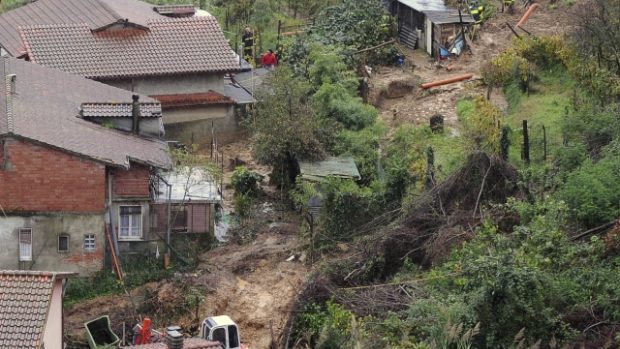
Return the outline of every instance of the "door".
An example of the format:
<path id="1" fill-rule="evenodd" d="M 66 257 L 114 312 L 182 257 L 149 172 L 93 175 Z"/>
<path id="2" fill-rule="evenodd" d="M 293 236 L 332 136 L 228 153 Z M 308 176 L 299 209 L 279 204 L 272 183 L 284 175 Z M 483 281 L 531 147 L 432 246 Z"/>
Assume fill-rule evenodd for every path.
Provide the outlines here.
<path id="1" fill-rule="evenodd" d="M 432 34 L 433 29 L 433 25 L 428 16 L 425 20 L 425 26 L 426 46 L 426 50 L 429 55 L 432 55 L 432 46 L 433 48 L 432 42 L 433 32 Z"/>

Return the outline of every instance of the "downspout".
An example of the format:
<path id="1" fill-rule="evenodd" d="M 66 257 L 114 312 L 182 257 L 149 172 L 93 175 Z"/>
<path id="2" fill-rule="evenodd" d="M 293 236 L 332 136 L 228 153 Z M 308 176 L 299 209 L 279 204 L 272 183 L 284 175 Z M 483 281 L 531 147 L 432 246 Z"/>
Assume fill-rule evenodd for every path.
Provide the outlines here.
<path id="1" fill-rule="evenodd" d="M 110 246 L 115 250 L 117 257 L 119 252 L 118 241 L 115 229 L 114 228 L 112 212 L 112 190 L 113 176 L 109 170 L 108 173 L 108 200 L 107 219 L 110 229 L 109 229 L 114 246 Z"/>

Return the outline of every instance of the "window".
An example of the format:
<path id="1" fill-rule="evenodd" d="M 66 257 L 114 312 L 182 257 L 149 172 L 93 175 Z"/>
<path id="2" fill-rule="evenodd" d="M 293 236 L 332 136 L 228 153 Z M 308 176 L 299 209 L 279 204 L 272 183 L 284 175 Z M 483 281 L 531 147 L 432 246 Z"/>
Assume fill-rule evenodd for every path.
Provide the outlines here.
<path id="1" fill-rule="evenodd" d="M 222 327 L 218 328 L 217 328 L 212 331 L 212 340 L 216 342 L 220 342 L 225 348 L 226 346 L 226 332 L 225 328 L 220 328 Z"/>
<path id="2" fill-rule="evenodd" d="M 32 229 L 28 228 L 23 228 L 19 230 L 19 261 L 32 261 Z"/>
<path id="3" fill-rule="evenodd" d="M 86 234 L 84 237 L 84 250 L 88 252 L 93 252 L 96 250 L 95 239 L 95 234 Z"/>
<path id="4" fill-rule="evenodd" d="M 119 214 L 119 235 L 120 239 L 138 239 L 142 237 L 141 230 L 141 206 L 121 206 Z"/>
<path id="5" fill-rule="evenodd" d="M 58 236 L 58 252 L 69 252 L 69 236 L 65 234 Z"/>
<path id="6" fill-rule="evenodd" d="M 185 206 L 175 206 L 171 208 L 171 213 L 172 229 L 176 231 L 185 230 L 187 229 L 187 214 Z"/>
<path id="7" fill-rule="evenodd" d="M 239 346 L 239 339 L 238 335 L 237 326 L 235 325 L 229 325 L 228 327 L 229 341 L 229 346 L 231 349 L 238 348 Z"/>

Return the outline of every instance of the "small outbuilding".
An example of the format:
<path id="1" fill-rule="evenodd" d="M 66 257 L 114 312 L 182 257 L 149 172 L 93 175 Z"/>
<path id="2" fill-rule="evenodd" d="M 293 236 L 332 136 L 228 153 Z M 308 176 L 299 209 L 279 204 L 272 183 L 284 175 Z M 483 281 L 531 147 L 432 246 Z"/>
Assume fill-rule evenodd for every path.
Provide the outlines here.
<path id="1" fill-rule="evenodd" d="M 158 188 L 152 210 L 151 225 L 152 230 L 157 233 L 167 232 L 169 214 L 171 223 L 170 231 L 178 233 L 214 233 L 216 206 L 222 203 L 221 184 L 213 176 L 204 169 L 199 167 L 180 167 L 159 177 Z M 170 203 L 170 212 L 168 212 L 168 203 Z"/>
<path id="2" fill-rule="evenodd" d="M 461 53 L 465 39 L 462 33 L 467 30 L 476 22 L 468 11 L 462 11 L 446 6 L 443 0 L 394 0 L 388 5 L 391 14 L 397 17 L 400 42 L 410 49 L 422 48 L 433 57 L 439 57 L 441 49 L 457 55 Z"/>
<path id="3" fill-rule="evenodd" d="M 321 161 L 309 162 L 299 161 L 299 172 L 302 179 L 307 181 L 318 182 L 324 181 L 327 177 L 332 177 L 345 179 L 360 180 L 361 176 L 352 157 L 329 157 Z"/>

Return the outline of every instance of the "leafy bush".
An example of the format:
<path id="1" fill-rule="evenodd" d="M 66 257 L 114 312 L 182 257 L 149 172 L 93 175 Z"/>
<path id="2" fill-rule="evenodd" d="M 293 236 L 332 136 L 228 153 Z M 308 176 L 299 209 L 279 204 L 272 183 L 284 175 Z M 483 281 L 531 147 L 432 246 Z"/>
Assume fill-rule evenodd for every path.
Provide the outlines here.
<path id="1" fill-rule="evenodd" d="M 247 195 L 251 196 L 256 194 L 258 190 L 258 183 L 262 181 L 264 177 L 256 172 L 248 170 L 245 166 L 238 166 L 234 171 L 231 180 L 233 187 L 235 191 L 235 195 Z"/>
<path id="2" fill-rule="evenodd" d="M 360 97 L 355 97 L 343 86 L 339 84 L 324 83 L 313 96 L 313 101 L 317 110 L 321 114 L 334 119 L 341 123 L 346 128 L 352 130 L 360 130 L 374 123 L 378 115 L 378 111 L 373 107 L 363 103 Z"/>
<path id="3" fill-rule="evenodd" d="M 569 175 L 563 188 L 559 193 L 559 197 L 566 201 L 566 202 L 572 210 L 577 221 L 589 228 L 617 218 L 620 213 L 620 156 L 615 155 L 606 158 L 594 164 L 591 160 L 584 161 L 580 168 Z"/>
<path id="4" fill-rule="evenodd" d="M 377 123 L 372 126 L 367 127 L 359 131 L 344 130 L 340 133 L 334 149 L 335 153 L 339 155 L 344 155 L 353 157 L 360 173 L 361 179 L 359 182 L 362 185 L 367 186 L 379 178 L 378 168 L 380 164 L 379 153 L 380 139 L 386 132 L 385 127 Z"/>
<path id="5" fill-rule="evenodd" d="M 376 192 L 367 187 L 361 187 L 351 180 L 345 180 L 336 178 L 332 178 L 321 185 L 321 191 L 323 198 L 323 205 L 321 212 L 319 222 L 322 233 L 321 243 L 332 245 L 334 241 L 345 241 L 350 239 L 355 235 L 356 229 L 373 218 L 378 212 Z"/>

